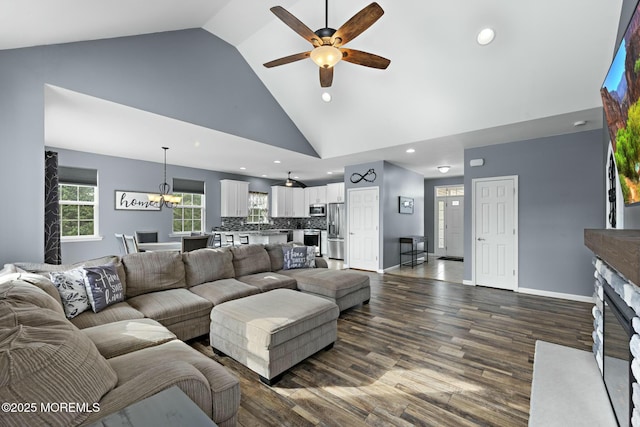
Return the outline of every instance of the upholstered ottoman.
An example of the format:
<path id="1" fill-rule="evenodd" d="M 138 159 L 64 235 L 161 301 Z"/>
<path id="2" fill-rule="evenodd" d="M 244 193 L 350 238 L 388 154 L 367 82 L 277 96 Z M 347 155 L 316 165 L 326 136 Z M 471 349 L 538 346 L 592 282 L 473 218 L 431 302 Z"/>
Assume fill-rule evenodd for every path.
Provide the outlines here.
<path id="1" fill-rule="evenodd" d="M 367 304 L 370 299 L 370 284 L 369 277 L 365 274 L 355 272 L 322 268 L 305 268 L 305 269 L 280 270 L 279 273 L 292 277 L 297 281 L 297 286 L 300 291 L 332 300 L 339 306 L 340 312 L 362 303 Z"/>
<path id="2" fill-rule="evenodd" d="M 226 354 L 258 374 L 262 382 L 271 386 L 278 381 L 286 370 L 322 349 L 330 349 L 337 338 L 337 319 L 339 315 L 339 307 L 329 300 L 289 289 L 278 289 L 215 305 L 211 312 L 210 342 L 214 352 L 219 355 Z"/>

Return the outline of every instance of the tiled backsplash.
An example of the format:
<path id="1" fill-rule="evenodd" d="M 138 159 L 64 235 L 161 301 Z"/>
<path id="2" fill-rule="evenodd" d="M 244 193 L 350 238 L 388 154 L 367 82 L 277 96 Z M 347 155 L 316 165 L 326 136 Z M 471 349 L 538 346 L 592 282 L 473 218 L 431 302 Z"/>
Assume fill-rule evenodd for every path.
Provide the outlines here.
<path id="1" fill-rule="evenodd" d="M 327 229 L 327 221 L 326 217 L 294 218 L 271 218 L 269 224 L 246 224 L 246 217 L 222 217 L 220 224 L 216 226 L 223 230 L 242 231 L 250 231 L 274 229 L 304 229 L 309 228 L 325 230 Z"/>

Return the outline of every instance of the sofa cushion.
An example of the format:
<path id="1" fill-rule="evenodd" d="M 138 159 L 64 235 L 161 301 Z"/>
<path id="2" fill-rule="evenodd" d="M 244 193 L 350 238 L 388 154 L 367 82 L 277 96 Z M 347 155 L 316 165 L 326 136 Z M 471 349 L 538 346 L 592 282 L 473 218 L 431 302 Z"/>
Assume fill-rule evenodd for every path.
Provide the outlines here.
<path id="1" fill-rule="evenodd" d="M 107 359 L 115 357 L 167 342 L 178 338 L 174 334 L 155 320 L 146 319 L 125 320 L 88 328 L 82 330 L 81 332 L 85 334 L 93 341 L 101 355 Z"/>
<path id="2" fill-rule="evenodd" d="M 124 301 L 124 290 L 114 265 L 104 265 L 106 266 L 86 267 L 82 267 L 84 283 L 90 304 L 94 312 L 98 312 L 111 305 Z"/>
<path id="3" fill-rule="evenodd" d="M 49 273 L 57 271 L 67 271 L 79 267 L 87 266 L 90 267 L 111 264 L 115 264 L 118 272 L 119 277 L 123 286 L 126 291 L 126 277 L 124 267 L 121 260 L 118 256 L 111 255 L 71 264 L 52 265 L 54 264 L 39 263 L 21 262 L 14 263 L 14 266 L 25 271 L 41 275 L 49 279 Z"/>
<path id="4" fill-rule="evenodd" d="M 130 404 L 132 398 L 144 398 L 177 384 L 213 421 L 220 425 L 236 425 L 224 422 L 235 417 L 240 405 L 240 385 L 238 379 L 223 366 L 179 340 L 173 340 L 163 344 L 120 356 L 108 361 L 117 373 L 119 380 L 118 387 L 106 396 L 103 402 L 107 411 L 120 410 L 111 407 L 113 401 L 124 400 L 124 406 Z"/>
<path id="5" fill-rule="evenodd" d="M 260 293 L 260 289 L 234 279 L 224 279 L 195 286 L 189 289 L 192 292 L 211 302 L 214 306 L 224 302 Z"/>
<path id="6" fill-rule="evenodd" d="M 190 287 L 221 279 L 234 278 L 233 254 L 227 249 L 211 249 L 207 248 L 188 252 L 182 254 L 186 275 L 186 285 Z"/>
<path id="7" fill-rule="evenodd" d="M 47 309 L 61 314 L 65 314 L 60 303 L 40 288 L 22 279 L 26 275 L 30 273 L 17 273 L 5 276 L 0 284 L 0 300 L 11 300 L 13 305 L 17 306 L 23 304 L 29 307 L 33 305 L 43 309 Z"/>
<path id="8" fill-rule="evenodd" d="M 80 267 L 68 271 L 54 272 L 49 273 L 51 281 L 58 290 L 66 316 L 70 319 L 77 316 L 91 307 L 85 286 L 84 270 Z"/>
<path id="9" fill-rule="evenodd" d="M 126 274 L 126 297 L 130 298 L 150 292 L 171 289 L 186 288 L 184 264 L 180 253 L 169 251 L 158 251 L 154 252 L 135 253 L 124 256 L 122 260 Z"/>
<path id="10" fill-rule="evenodd" d="M 288 243 L 284 244 L 280 243 L 266 244 L 264 247 L 268 254 L 270 259 L 271 267 L 270 271 L 278 271 L 283 269 L 284 258 L 283 253 L 283 248 L 288 247 L 293 247 L 293 243 Z"/>
<path id="11" fill-rule="evenodd" d="M 59 292 L 49 278 L 38 274 L 25 272 L 26 271 L 19 271 L 16 273 L 0 276 L 0 284 L 17 280 L 27 283 L 37 287 L 42 290 L 54 299 L 59 305 L 62 310 L 62 303 Z"/>
<path id="12" fill-rule="evenodd" d="M 263 272 L 239 277 L 238 280 L 249 285 L 259 288 L 261 292 L 266 292 L 275 289 L 284 288 L 296 290 L 297 288 L 297 284 L 296 280 L 288 276 L 272 272 Z"/>
<path id="13" fill-rule="evenodd" d="M 315 248 L 310 246 L 306 246 L 302 247 L 282 247 L 283 255 L 283 270 L 302 268 L 315 268 Z"/>
<path id="14" fill-rule="evenodd" d="M 144 314 L 130 306 L 127 302 L 122 302 L 109 306 L 98 313 L 88 310 L 70 320 L 75 326 L 81 329 L 105 324 L 122 320 L 141 319 L 145 317 Z"/>
<path id="15" fill-rule="evenodd" d="M 103 396 L 117 384 L 117 378 L 115 372 L 100 354 L 91 340 L 80 332 L 65 318 L 64 314 L 32 305 L 16 304 L 12 298 L 0 300 L 0 382 L 0 402 L 34 402 L 38 404 L 50 402 L 76 402 L 91 405 L 100 401 Z M 38 407 L 38 411 L 7 413 L 2 415 L 2 426 L 78 425 L 86 419 L 90 412 L 74 411 L 57 411 L 41 412 Z"/>
<path id="16" fill-rule="evenodd" d="M 153 319 L 165 326 L 169 326 L 176 323 L 187 320 L 192 320 L 198 317 L 208 315 L 213 305 L 211 302 L 185 289 L 171 289 L 142 295 L 126 300 L 130 305 L 144 314 L 145 316 Z"/>
<path id="17" fill-rule="evenodd" d="M 338 299 L 369 285 L 369 277 L 364 274 L 353 272 L 320 268 L 311 268 L 307 269 L 283 270 L 278 273 L 292 277 L 296 280 L 299 290 L 332 298 L 333 299 Z"/>
<path id="18" fill-rule="evenodd" d="M 259 244 L 251 244 L 249 245 L 243 245 L 232 248 L 231 251 L 233 254 L 233 263 L 236 277 L 257 273 L 271 271 L 271 262 L 268 254 L 263 245 Z"/>

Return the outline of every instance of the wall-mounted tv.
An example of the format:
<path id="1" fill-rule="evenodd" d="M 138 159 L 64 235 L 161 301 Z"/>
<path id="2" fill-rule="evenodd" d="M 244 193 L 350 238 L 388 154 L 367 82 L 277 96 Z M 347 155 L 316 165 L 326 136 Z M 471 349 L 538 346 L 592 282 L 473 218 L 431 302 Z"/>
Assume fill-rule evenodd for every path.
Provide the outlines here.
<path id="1" fill-rule="evenodd" d="M 640 55 L 640 2 L 632 16 L 601 89 L 601 93 L 605 115 L 609 131 L 620 184 L 625 204 L 628 205 L 640 202 Z"/>

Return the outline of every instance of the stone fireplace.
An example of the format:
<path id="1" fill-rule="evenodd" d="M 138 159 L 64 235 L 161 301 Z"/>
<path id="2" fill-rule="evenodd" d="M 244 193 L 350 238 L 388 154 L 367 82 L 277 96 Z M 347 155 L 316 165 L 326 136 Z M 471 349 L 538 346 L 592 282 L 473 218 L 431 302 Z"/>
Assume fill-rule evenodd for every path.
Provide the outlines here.
<path id="1" fill-rule="evenodd" d="M 613 409 L 620 426 L 640 426 L 640 357 L 640 292 L 640 288 L 636 284 L 640 284 L 640 230 L 585 230 L 585 244 L 597 255 L 594 259 L 595 273 L 595 305 L 592 312 L 594 317 L 593 352 L 603 377 L 604 382 Z"/>

